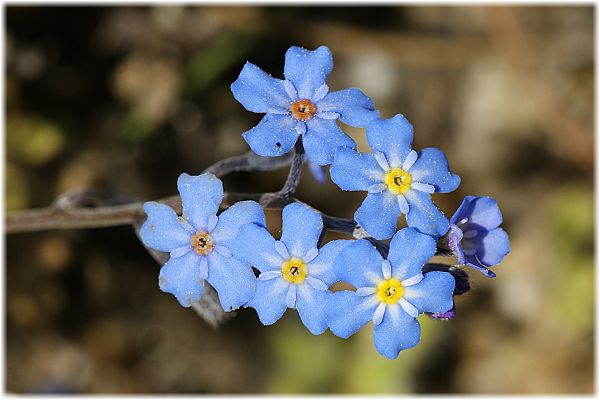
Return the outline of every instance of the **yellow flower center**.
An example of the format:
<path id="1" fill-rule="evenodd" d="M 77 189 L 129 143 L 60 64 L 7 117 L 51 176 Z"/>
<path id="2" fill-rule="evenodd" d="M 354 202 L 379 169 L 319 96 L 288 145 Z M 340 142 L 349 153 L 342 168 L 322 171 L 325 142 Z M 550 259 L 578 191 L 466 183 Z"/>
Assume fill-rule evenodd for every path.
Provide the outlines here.
<path id="1" fill-rule="evenodd" d="M 291 104 L 290 109 L 291 113 L 294 118 L 302 121 L 306 121 L 313 117 L 317 111 L 315 105 L 310 101 L 306 99 L 302 99 Z"/>
<path id="2" fill-rule="evenodd" d="M 302 260 L 298 258 L 291 258 L 282 264 L 282 274 L 284 278 L 289 282 L 297 284 L 303 282 L 307 274 L 307 270 L 306 266 Z"/>
<path id="3" fill-rule="evenodd" d="M 377 296 L 379 300 L 388 304 L 393 304 L 397 302 L 403 295 L 404 290 L 399 280 L 393 278 L 383 281 L 378 285 Z"/>
<path id="4" fill-rule="evenodd" d="M 213 250 L 214 245 L 211 237 L 207 232 L 201 231 L 193 235 L 191 239 L 191 245 L 193 249 L 197 254 L 201 255 L 205 255 L 209 253 Z"/>
<path id="5" fill-rule="evenodd" d="M 411 177 L 409 173 L 400 168 L 393 168 L 386 173 L 385 178 L 385 183 L 387 186 L 389 191 L 396 194 L 402 194 L 410 189 L 411 181 Z"/>

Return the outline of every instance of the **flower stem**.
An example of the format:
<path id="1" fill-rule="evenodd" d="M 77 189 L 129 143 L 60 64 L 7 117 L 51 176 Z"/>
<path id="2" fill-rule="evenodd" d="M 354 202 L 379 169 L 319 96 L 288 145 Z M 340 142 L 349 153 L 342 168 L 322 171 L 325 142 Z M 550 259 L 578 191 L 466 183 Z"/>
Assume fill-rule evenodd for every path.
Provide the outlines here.
<path id="1" fill-rule="evenodd" d="M 299 184 L 302 168 L 304 161 L 304 150 L 302 142 L 301 137 L 300 137 L 297 142 L 294 149 L 294 153 L 291 165 L 288 176 L 284 185 L 278 193 L 280 197 L 286 198 L 291 196 L 295 191 Z"/>

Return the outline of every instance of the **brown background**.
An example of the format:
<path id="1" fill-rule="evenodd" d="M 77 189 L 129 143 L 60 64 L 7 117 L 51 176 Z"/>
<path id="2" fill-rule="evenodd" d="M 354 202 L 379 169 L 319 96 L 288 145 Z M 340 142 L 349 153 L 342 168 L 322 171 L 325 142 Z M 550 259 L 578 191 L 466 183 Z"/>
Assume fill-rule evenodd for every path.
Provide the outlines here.
<path id="1" fill-rule="evenodd" d="M 513 251 L 496 270 L 499 276 L 491 281 L 473 272 L 473 291 L 458 300 L 457 319 L 446 323 L 421 318 L 423 333 L 420 345 L 390 362 L 374 352 L 370 326 L 345 342 L 329 333 L 313 338 L 291 311 L 273 327 L 261 327 L 253 310 L 242 310 L 216 332 L 157 287 L 158 267 L 128 227 L 9 235 L 6 240 L 6 390 L 21 393 L 591 393 L 593 389 L 593 47 L 593 7 L 388 7 L 384 8 L 68 7 L 8 7 L 6 11 L 6 206 L 8 211 L 48 205 L 61 192 L 85 187 L 112 188 L 148 200 L 173 194 L 179 173 L 196 174 L 218 159 L 248 150 L 240 134 L 261 119 L 238 105 L 228 89 L 247 59 L 280 78 L 285 50 L 292 44 L 313 49 L 324 43 L 333 51 L 335 66 L 328 82 L 332 90 L 356 86 L 367 92 L 386 118 L 402 112 L 415 126 L 415 147 L 440 146 L 463 181 L 458 191 L 435 198 L 440 207 L 450 216 L 465 195 L 490 195 L 500 202 Z M 329 214 L 350 217 L 365 194 L 343 193 L 330 182 L 320 187 L 307 172 L 300 185 L 299 197 Z M 267 173 L 236 173 L 224 179 L 226 188 L 242 191 L 271 191 L 281 187 L 286 171 Z M 347 128 L 365 150 L 364 131 Z"/>

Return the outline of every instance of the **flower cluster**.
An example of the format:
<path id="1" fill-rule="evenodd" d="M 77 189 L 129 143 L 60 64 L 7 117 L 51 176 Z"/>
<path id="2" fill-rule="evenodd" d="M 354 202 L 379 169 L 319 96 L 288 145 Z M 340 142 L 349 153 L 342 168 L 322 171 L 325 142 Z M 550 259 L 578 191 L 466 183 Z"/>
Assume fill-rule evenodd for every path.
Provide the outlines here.
<path id="1" fill-rule="evenodd" d="M 431 194 L 455 191 L 461 179 L 450 170 L 446 156 L 438 148 L 412 149 L 413 127 L 402 114 L 382 120 L 369 97 L 356 88 L 330 92 L 326 82 L 334 64 L 329 49 L 323 46 L 313 51 L 293 46 L 286 53 L 283 80 L 272 77 L 253 64 L 247 63 L 231 87 L 234 96 L 248 111 L 266 114 L 259 124 L 242 135 L 257 155 L 272 157 L 303 149 L 314 173 L 322 175 L 324 165 L 330 165 L 331 179 L 344 191 L 367 191 L 366 198 L 354 214 L 355 226 L 360 226 L 363 233 L 349 240 L 334 240 L 324 244 L 325 231 L 322 213 L 297 201 L 282 208 L 282 235 L 278 240 L 268 232 L 263 208 L 255 201 L 240 201 L 219 214 L 223 193 L 222 182 L 209 172 L 195 177 L 182 173 L 177 182 L 183 208 L 181 217 L 166 205 L 149 201 L 144 207 L 148 217 L 141 229 L 141 238 L 146 246 L 170 254 L 169 261 L 160 269 L 159 282 L 161 290 L 173 294 L 182 306 L 189 307 L 201 299 L 206 282 L 215 289 L 224 310 L 229 311 L 244 307 L 255 309 L 262 324 L 269 325 L 279 320 L 288 308 L 297 310 L 303 324 L 315 336 L 328 330 L 337 336 L 347 338 L 372 321 L 375 347 L 385 357 L 396 358 L 400 351 L 414 347 L 420 340 L 419 315 L 424 313 L 438 319 L 454 317 L 454 296 L 461 293 L 454 268 L 468 265 L 492 277 L 496 275 L 488 268 L 499 263 L 509 251 L 508 236 L 499 226 L 503 220 L 495 200 L 487 197 L 467 196 L 450 221 L 432 201 Z M 371 153 L 357 152 L 355 142 L 337 126 L 337 119 L 351 126 L 366 128 L 366 137 Z M 430 260 L 435 255 L 453 256 L 456 265 L 431 267 Z M 344 282 L 354 290 L 334 290 L 337 282 Z M 404 214 L 407 227 L 397 230 L 398 220 Z"/>

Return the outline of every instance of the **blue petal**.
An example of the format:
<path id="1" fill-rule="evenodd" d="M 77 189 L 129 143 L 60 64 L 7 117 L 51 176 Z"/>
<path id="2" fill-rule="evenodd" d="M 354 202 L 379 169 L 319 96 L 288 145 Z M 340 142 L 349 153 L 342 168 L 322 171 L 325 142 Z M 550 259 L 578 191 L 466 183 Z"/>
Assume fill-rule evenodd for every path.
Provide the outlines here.
<path id="1" fill-rule="evenodd" d="M 433 313 L 445 313 L 453 307 L 453 293 L 455 285 L 455 280 L 449 272 L 433 271 L 425 274 L 423 280 L 416 284 L 404 288 L 404 298 L 418 309 L 420 313 L 428 312 Z"/>
<path id="2" fill-rule="evenodd" d="M 208 282 L 214 287 L 218 294 L 222 306 L 225 311 L 229 311 L 234 310 L 246 304 L 253 298 L 255 291 L 255 283 L 256 279 L 250 266 L 232 257 L 225 257 L 215 251 L 208 256 Z"/>
<path id="3" fill-rule="evenodd" d="M 442 236 L 448 231 L 449 223 L 444 214 L 436 207 L 431 198 L 431 194 L 415 190 L 410 190 L 404 194 L 409 205 L 409 211 L 406 219 L 408 226 L 413 227 L 425 234 L 435 236 Z"/>
<path id="4" fill-rule="evenodd" d="M 477 256 L 481 262 L 480 264 L 473 256 L 466 256 L 467 261 L 472 264 L 487 266 L 485 267 L 493 266 L 500 263 L 503 259 L 510 251 L 509 239 L 506 232 L 499 227 L 488 232 L 481 240 L 477 249 Z"/>
<path id="5" fill-rule="evenodd" d="M 290 115 L 266 114 L 257 126 L 242 134 L 252 151 L 259 155 L 272 157 L 276 156 L 280 156 L 290 151 L 298 139 L 298 132 L 295 130 L 296 122 Z"/>
<path id="6" fill-rule="evenodd" d="M 356 288 L 377 286 L 383 278 L 381 265 L 384 260 L 374 246 L 364 239 L 355 241 L 342 250 L 339 255 L 334 261 L 333 268 L 338 280 L 352 284 Z"/>
<path id="7" fill-rule="evenodd" d="M 325 184 L 327 176 L 326 173 L 326 167 L 322 166 L 321 166 L 310 161 L 307 162 L 309 170 L 317 182 L 321 184 Z"/>
<path id="8" fill-rule="evenodd" d="M 268 113 L 271 108 L 276 107 L 281 107 L 288 109 L 290 105 L 290 100 L 285 91 L 283 80 L 277 79 L 272 77 L 254 64 L 247 62 L 244 66 L 237 80 L 231 84 L 231 90 L 235 98 L 248 110 L 257 113 Z"/>
<path id="9" fill-rule="evenodd" d="M 333 266 L 334 261 L 343 249 L 354 243 L 354 240 L 335 240 L 328 243 L 321 248 L 319 250 L 318 256 L 313 261 L 308 264 L 309 275 L 314 277 L 322 281 L 329 286 L 337 281 L 336 275 Z"/>
<path id="10" fill-rule="evenodd" d="M 337 149 L 346 147 L 353 148 L 357 147 L 354 140 L 347 135 L 339 128 L 334 120 L 329 120 L 318 118 L 313 118 L 306 123 L 307 129 L 303 136 L 303 142 L 307 158 L 314 163 L 321 165 L 332 164 Z"/>
<path id="11" fill-rule="evenodd" d="M 321 46 L 313 51 L 298 47 L 292 46 L 287 51 L 285 56 L 284 73 L 285 78 L 292 82 L 296 88 L 300 99 L 310 99 L 314 94 L 325 82 L 333 67 L 333 59 L 330 51 L 326 46 Z"/>
<path id="12" fill-rule="evenodd" d="M 177 186 L 181 197 L 183 208 L 183 217 L 187 219 L 192 226 L 198 230 L 202 230 L 206 229 L 210 217 L 216 214 L 222 201 L 223 193 L 222 181 L 213 174 L 207 173 L 197 176 L 193 176 L 183 173 L 178 177 Z"/>
<path id="13" fill-rule="evenodd" d="M 397 304 L 389 305 L 388 304 L 382 323 L 374 327 L 374 341 L 377 351 L 384 356 L 391 359 L 397 358 L 400 351 L 408 349 L 416 346 L 420 339 L 420 326 L 417 320 L 409 315 Z"/>
<path id="14" fill-rule="evenodd" d="M 460 206 L 452 217 L 450 221 L 455 224 L 462 220 L 464 218 L 469 218 L 467 225 L 474 224 L 489 230 L 496 228 L 502 223 L 502 215 L 495 199 L 488 197 L 465 196 Z M 470 229 L 465 225 L 464 230 Z"/>
<path id="15" fill-rule="evenodd" d="M 350 191 L 368 190 L 370 186 L 378 183 L 382 183 L 384 179 L 384 172 L 372 154 L 368 154 L 360 153 L 350 148 L 340 148 L 335 154 L 334 161 L 330 169 L 330 174 L 333 182 L 343 190 Z"/>
<path id="16" fill-rule="evenodd" d="M 304 257 L 309 250 L 317 247 L 317 243 L 323 228 L 323 224 L 321 214 L 313 209 L 305 205 L 297 203 L 288 204 L 283 210 L 282 215 L 282 233 L 281 240 L 286 246 L 291 256 L 300 258 Z"/>
<path id="17" fill-rule="evenodd" d="M 436 148 L 425 148 L 418 153 L 418 158 L 410 169 L 411 179 L 415 182 L 420 182 L 432 185 L 435 187 L 436 192 L 446 193 L 455 190 L 459 185 L 461 180 L 459 176 L 450 172 L 447 158 L 442 151 Z"/>
<path id="18" fill-rule="evenodd" d="M 169 206 L 155 202 L 145 202 L 144 209 L 148 216 L 147 220 L 145 221 L 140 230 L 140 235 L 143 242 L 146 246 L 159 251 L 169 252 L 177 248 L 190 244 L 191 234 L 185 230 L 179 221 L 175 212 Z"/>
<path id="19" fill-rule="evenodd" d="M 260 320 L 263 325 L 271 325 L 281 318 L 287 308 L 286 301 L 286 296 L 290 283 L 280 278 L 268 280 L 266 281 L 256 280 L 256 293 L 254 297 L 248 305 L 256 310 Z"/>
<path id="20" fill-rule="evenodd" d="M 248 224 L 241 227 L 235 240 L 229 248 L 232 252 L 234 257 L 256 268 L 261 272 L 272 271 L 280 271 L 284 260 L 278 254 L 275 247 L 275 240 L 264 227 L 253 224 Z"/>
<path id="21" fill-rule="evenodd" d="M 390 119 L 376 119 L 369 123 L 366 129 L 366 134 L 367 142 L 374 152 L 382 152 L 385 156 L 391 168 L 400 167 L 412 149 L 411 147 L 413 139 L 413 127 L 403 115 L 399 114 Z"/>
<path id="22" fill-rule="evenodd" d="M 253 223 L 261 226 L 266 227 L 266 223 L 264 213 L 262 208 L 256 201 L 242 201 L 236 203 L 220 214 L 217 225 L 211 235 L 215 242 L 226 247 L 230 247 L 235 239 L 241 226 L 249 223 Z"/>
<path id="23" fill-rule="evenodd" d="M 355 213 L 355 219 L 366 231 L 370 235 L 379 240 L 389 239 L 396 231 L 397 220 L 401 213 L 397 198 L 397 196 L 386 190 L 379 193 L 369 193 L 361 205 Z"/>
<path id="24" fill-rule="evenodd" d="M 306 283 L 297 286 L 297 294 L 296 307 L 303 323 L 313 335 L 321 335 L 327 328 L 327 324 L 325 320 L 323 309 L 332 292 L 316 290 Z"/>
<path id="25" fill-rule="evenodd" d="M 162 291 L 173 294 L 182 306 L 189 307 L 195 302 L 199 300 L 204 290 L 204 281 L 201 277 L 200 270 L 200 262 L 201 258 L 196 253 L 191 252 L 177 258 L 172 258 L 161 268 L 159 276 L 159 286 Z"/>
<path id="26" fill-rule="evenodd" d="M 318 112 L 335 112 L 340 114 L 340 120 L 348 125 L 356 127 L 365 127 L 374 119 L 379 117 L 379 111 L 374 109 L 371 99 L 365 95 L 362 91 L 356 88 L 351 88 L 343 90 L 328 93 L 323 100 L 316 105 Z"/>
<path id="27" fill-rule="evenodd" d="M 325 320 L 332 333 L 339 337 L 346 339 L 351 336 L 372 320 L 374 312 L 379 302 L 373 300 L 373 296 L 369 297 L 363 297 L 355 295 L 354 292 L 348 291 L 333 292 L 324 308 Z"/>
<path id="28" fill-rule="evenodd" d="M 423 265 L 436 253 L 436 242 L 432 237 L 419 233 L 415 228 L 404 228 L 397 232 L 393 237 L 390 243 L 388 259 L 392 265 L 392 275 L 401 281 L 412 277 L 421 273 Z"/>

